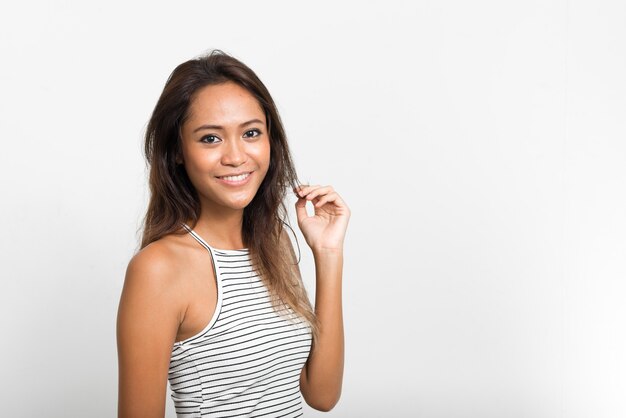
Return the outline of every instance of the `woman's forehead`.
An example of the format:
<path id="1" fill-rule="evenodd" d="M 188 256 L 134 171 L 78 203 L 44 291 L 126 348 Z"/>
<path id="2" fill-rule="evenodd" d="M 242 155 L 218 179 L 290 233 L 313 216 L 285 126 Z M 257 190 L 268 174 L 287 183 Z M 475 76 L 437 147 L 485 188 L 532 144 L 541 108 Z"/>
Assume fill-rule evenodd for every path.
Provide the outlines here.
<path id="1" fill-rule="evenodd" d="M 265 113 L 259 102 L 249 91 L 235 83 L 231 82 L 206 86 L 199 90 L 190 104 L 190 122 L 194 119 L 202 119 L 202 123 L 220 122 L 226 124 L 237 124 L 254 118 L 265 120 Z"/>

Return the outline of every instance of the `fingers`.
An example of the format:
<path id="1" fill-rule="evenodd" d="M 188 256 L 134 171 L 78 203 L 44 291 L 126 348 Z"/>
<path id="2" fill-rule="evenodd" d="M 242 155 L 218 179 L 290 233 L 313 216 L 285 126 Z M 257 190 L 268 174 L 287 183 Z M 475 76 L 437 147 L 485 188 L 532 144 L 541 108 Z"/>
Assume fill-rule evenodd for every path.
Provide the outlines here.
<path id="1" fill-rule="evenodd" d="M 307 214 L 305 209 L 307 201 L 311 201 L 315 208 L 320 208 L 329 202 L 338 207 L 342 208 L 349 212 L 349 210 L 337 192 L 333 188 L 332 186 L 308 185 L 294 189 L 294 191 L 299 198 L 296 204 L 296 209 L 301 211 L 302 216 Z"/>
<path id="2" fill-rule="evenodd" d="M 331 193 L 324 195 L 320 198 L 314 204 L 315 207 L 320 207 L 327 203 L 331 202 L 335 202 L 339 199 L 339 195 L 335 192 L 331 192 Z"/>
<path id="3" fill-rule="evenodd" d="M 308 202 L 304 199 L 299 197 L 295 205 L 296 213 L 297 218 L 299 223 L 303 221 L 304 219 L 308 217 L 308 214 L 306 208 L 306 202 Z"/>
<path id="4" fill-rule="evenodd" d="M 318 196 L 330 193 L 334 191 L 332 187 L 330 186 L 310 185 L 302 186 L 298 189 L 293 190 L 295 191 L 298 197 L 302 198 L 306 200 L 312 201 Z"/>

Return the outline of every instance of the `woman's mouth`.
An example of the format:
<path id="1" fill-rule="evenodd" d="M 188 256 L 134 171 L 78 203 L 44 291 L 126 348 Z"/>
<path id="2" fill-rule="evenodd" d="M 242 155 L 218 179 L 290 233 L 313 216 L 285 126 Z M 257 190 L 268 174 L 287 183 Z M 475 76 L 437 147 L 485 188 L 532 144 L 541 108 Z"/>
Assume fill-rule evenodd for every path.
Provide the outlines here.
<path id="1" fill-rule="evenodd" d="M 220 176 L 216 177 L 223 183 L 229 185 L 237 186 L 246 184 L 249 180 L 251 176 L 252 172 L 246 172 L 236 175 L 232 175 Z"/>

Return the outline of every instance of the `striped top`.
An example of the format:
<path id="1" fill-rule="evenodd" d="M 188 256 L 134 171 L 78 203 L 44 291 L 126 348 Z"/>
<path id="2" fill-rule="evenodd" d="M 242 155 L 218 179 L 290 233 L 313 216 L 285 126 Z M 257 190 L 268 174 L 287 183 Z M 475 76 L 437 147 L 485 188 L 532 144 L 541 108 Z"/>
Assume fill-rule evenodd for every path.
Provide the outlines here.
<path id="1" fill-rule="evenodd" d="M 311 344 L 311 331 L 309 325 L 294 314 L 292 320 L 278 313 L 272 306 L 267 289 L 251 262 L 248 249 L 224 250 L 211 247 L 192 229 L 183 224 L 188 231 L 211 254 L 217 286 L 217 304 L 213 316 L 204 329 L 194 336 L 174 343 L 172 350 L 168 378 L 177 417 L 298 417 L 302 415 L 302 405 L 299 383 L 300 373 L 308 357 Z"/>

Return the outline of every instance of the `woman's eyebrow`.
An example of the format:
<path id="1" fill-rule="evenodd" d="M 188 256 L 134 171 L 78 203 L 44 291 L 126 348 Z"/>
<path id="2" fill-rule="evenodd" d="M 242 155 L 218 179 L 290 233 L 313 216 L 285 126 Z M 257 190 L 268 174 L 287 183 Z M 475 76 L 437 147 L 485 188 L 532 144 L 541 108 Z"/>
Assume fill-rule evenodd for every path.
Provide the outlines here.
<path id="1" fill-rule="evenodd" d="M 224 128 L 223 126 L 217 125 L 213 125 L 205 124 L 207 125 L 202 125 L 195 129 L 193 132 L 194 133 L 204 129 L 223 130 Z M 255 123 L 263 123 L 261 120 L 257 119 L 252 119 L 239 125 L 240 128 Z"/>

